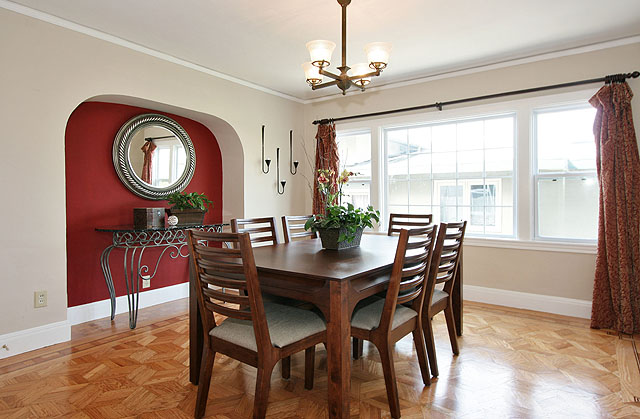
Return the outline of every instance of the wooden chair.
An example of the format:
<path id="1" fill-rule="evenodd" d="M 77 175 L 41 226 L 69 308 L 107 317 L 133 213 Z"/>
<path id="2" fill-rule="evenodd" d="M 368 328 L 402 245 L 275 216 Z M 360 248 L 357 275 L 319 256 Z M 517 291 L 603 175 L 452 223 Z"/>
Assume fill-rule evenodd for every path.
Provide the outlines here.
<path id="1" fill-rule="evenodd" d="M 260 217 L 262 218 L 231 219 L 231 231 L 234 233 L 249 233 L 252 246 L 273 245 L 280 243 L 278 235 L 275 217 Z"/>
<path id="2" fill-rule="evenodd" d="M 439 376 L 432 323 L 433 316 L 444 310 L 450 342 L 454 356 L 459 354 L 455 321 L 452 306 L 452 290 L 455 282 L 466 226 L 466 221 L 457 223 L 441 223 L 433 254 L 432 261 L 426 285 L 424 306 L 422 314 L 422 322 L 431 372 L 434 377 Z M 444 284 L 443 289 L 435 288 L 439 284 Z"/>
<path id="3" fill-rule="evenodd" d="M 410 230 L 413 229 L 426 227 L 430 225 L 432 220 L 432 214 L 409 214 L 391 213 L 389 217 L 388 235 L 391 236 L 400 232 L 402 228 Z M 352 341 L 352 356 L 354 360 L 359 359 L 363 352 L 363 342 L 355 338 Z"/>
<path id="4" fill-rule="evenodd" d="M 425 227 L 432 223 L 432 214 L 407 214 L 391 213 L 389 217 L 388 235 L 390 236 L 395 233 L 399 233 L 402 228 L 409 229 Z"/>
<path id="5" fill-rule="evenodd" d="M 276 217 L 261 217 L 260 218 L 232 219 L 230 221 L 232 233 L 248 233 L 253 247 L 260 246 L 275 245 L 280 243 L 276 223 Z M 265 293 L 262 298 L 269 302 L 295 306 L 300 305 L 298 301 Z M 286 379 L 290 379 L 290 357 L 287 357 L 282 360 L 281 369 L 282 378 Z"/>
<path id="6" fill-rule="evenodd" d="M 399 398 L 393 361 L 393 344 L 408 334 L 412 332 L 424 385 L 431 385 L 425 350 L 421 314 L 425 294 L 426 276 L 430 265 L 437 227 L 432 225 L 421 229 L 401 230 L 387 293 L 385 298 L 374 296 L 359 302 L 354 309 L 351 321 L 351 335 L 355 338 L 372 342 L 377 348 L 381 358 L 391 416 L 395 418 L 400 418 Z"/>
<path id="7" fill-rule="evenodd" d="M 305 349 L 305 388 L 310 389 L 313 385 L 313 366 L 316 344 L 326 341 L 326 327 L 324 319 L 314 312 L 272 303 L 263 303 L 250 239 L 248 233 L 209 233 L 188 229 L 188 243 L 196 276 L 196 289 L 199 308 L 202 316 L 205 335 L 195 413 L 195 418 L 201 418 L 205 413 L 215 354 L 220 353 L 258 368 L 256 383 L 253 418 L 265 418 L 272 370 L 279 360 Z M 209 287 L 209 285 L 237 290 L 237 293 L 224 293 Z M 223 241 L 235 244 L 234 248 L 224 248 L 219 246 Z M 216 322 L 216 314 L 228 317 L 220 322 Z"/>
<path id="8" fill-rule="evenodd" d="M 318 236 L 316 232 L 309 231 L 305 230 L 304 226 L 308 219 L 313 216 L 309 215 L 307 216 L 283 216 L 282 220 L 284 239 L 285 244 L 297 239 L 317 238 Z"/>

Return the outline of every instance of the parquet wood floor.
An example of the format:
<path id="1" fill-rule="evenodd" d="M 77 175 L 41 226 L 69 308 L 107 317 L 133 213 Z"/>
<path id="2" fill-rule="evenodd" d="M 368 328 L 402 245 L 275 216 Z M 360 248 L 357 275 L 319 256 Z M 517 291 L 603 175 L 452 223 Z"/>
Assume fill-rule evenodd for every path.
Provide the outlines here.
<path id="1" fill-rule="evenodd" d="M 465 334 L 460 340 L 461 354 L 454 358 L 450 351 L 444 319 L 437 317 L 435 324 L 440 375 L 429 388 L 423 386 L 410 336 L 397 343 L 395 360 L 403 418 L 441 417 L 472 418 L 588 418 L 615 417 L 640 418 L 640 403 L 634 402 L 640 394 L 640 373 L 633 339 L 590 329 L 585 320 L 473 303 L 465 305 Z M 0 361 L 0 418 L 58 417 L 77 418 L 191 418 L 197 389 L 188 382 L 188 335 L 186 299 L 139 311 L 138 329 L 128 330 L 126 314 L 117 317 L 113 325 L 106 319 L 74 326 L 71 341 Z M 326 394 L 327 386 L 325 350 L 321 344 L 317 347 L 315 388 L 310 392 L 303 389 L 303 354 L 292 357 L 291 379 L 283 381 L 277 368 L 273 375 L 267 415 L 271 418 L 326 418 Z M 245 418 L 251 416 L 256 370 L 224 356 L 217 356 L 206 415 L 213 418 Z M 381 365 L 375 348 L 365 342 L 363 358 L 352 364 L 352 417 L 377 418 L 389 416 Z"/>

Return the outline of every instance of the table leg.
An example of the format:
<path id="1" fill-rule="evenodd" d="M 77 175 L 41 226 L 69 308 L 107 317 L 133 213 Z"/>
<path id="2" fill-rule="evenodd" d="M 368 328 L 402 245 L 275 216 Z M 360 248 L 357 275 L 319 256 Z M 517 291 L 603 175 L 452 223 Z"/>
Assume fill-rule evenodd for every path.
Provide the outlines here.
<path id="1" fill-rule="evenodd" d="M 456 328 L 457 335 L 462 337 L 463 331 L 463 250 L 461 245 L 455 282 L 452 291 L 452 306 Z"/>
<path id="2" fill-rule="evenodd" d="M 101 266 L 105 280 L 108 289 L 111 305 L 111 320 L 114 321 L 116 302 L 116 298 L 114 285 L 109 263 L 110 255 L 115 246 L 110 245 L 102 252 L 100 260 L 101 262 Z"/>
<path id="3" fill-rule="evenodd" d="M 137 319 L 139 303 L 139 287 L 140 257 L 137 262 L 135 257 L 137 248 L 133 247 L 131 248 L 125 248 L 124 263 L 124 275 L 127 292 L 127 296 L 129 313 L 129 325 L 130 329 L 135 329 L 137 323 Z M 129 268 L 127 262 L 129 255 L 129 251 L 131 251 L 130 264 Z"/>
<path id="4" fill-rule="evenodd" d="M 350 414 L 350 346 L 350 325 L 348 297 L 348 283 L 344 281 L 330 281 L 330 296 L 329 319 L 327 326 L 327 335 L 328 391 L 329 414 L 330 418 L 348 418 Z"/>
<path id="5" fill-rule="evenodd" d="M 195 274 L 190 256 L 189 258 L 189 374 L 190 382 L 195 385 L 198 385 L 200 367 L 204 342 L 203 337 L 203 326 L 202 321 L 198 307 L 195 285 Z"/>

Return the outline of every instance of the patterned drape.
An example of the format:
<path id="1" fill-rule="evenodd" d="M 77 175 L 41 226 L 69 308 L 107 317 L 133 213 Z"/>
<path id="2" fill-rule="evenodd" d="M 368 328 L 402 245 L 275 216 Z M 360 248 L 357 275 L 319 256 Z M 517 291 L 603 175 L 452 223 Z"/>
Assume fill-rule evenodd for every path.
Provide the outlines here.
<path id="1" fill-rule="evenodd" d="M 632 334 L 640 332 L 640 210 L 640 160 L 632 116 L 631 103 L 632 93 L 627 82 L 606 84 L 590 99 L 590 103 L 597 109 L 594 131 L 597 150 L 596 159 L 600 190 L 598 243 L 591 323 L 591 327 L 613 329 L 619 332 Z"/>
<path id="2" fill-rule="evenodd" d="M 142 180 L 148 184 L 152 184 L 152 157 L 154 150 L 158 147 L 151 141 L 145 141 L 145 144 L 141 148 L 144 154 L 144 157 L 142 173 Z"/>
<path id="3" fill-rule="evenodd" d="M 318 169 L 324 169 L 333 170 L 333 175 L 330 180 L 331 184 L 335 184 L 338 176 L 339 160 L 336 138 L 335 124 L 331 121 L 329 124 L 319 124 L 316 138 L 317 142 L 316 146 L 315 163 L 314 180 L 316 179 Z M 320 193 L 317 187 L 317 182 L 314 181 L 313 198 L 313 214 L 320 214 L 324 213 L 324 204 Z"/>

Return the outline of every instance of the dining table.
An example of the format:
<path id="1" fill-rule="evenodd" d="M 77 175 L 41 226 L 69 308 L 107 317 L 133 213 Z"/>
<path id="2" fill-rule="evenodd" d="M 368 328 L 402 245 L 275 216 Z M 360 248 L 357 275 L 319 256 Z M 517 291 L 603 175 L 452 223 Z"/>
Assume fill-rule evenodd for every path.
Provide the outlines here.
<path id="1" fill-rule="evenodd" d="M 262 292 L 313 303 L 321 310 L 327 321 L 328 412 L 330 418 L 346 418 L 350 416 L 350 390 L 351 370 L 350 321 L 354 307 L 361 300 L 385 290 L 388 284 L 399 236 L 364 234 L 358 247 L 339 250 L 323 250 L 320 239 L 299 240 L 288 243 L 252 248 Z M 193 264 L 190 264 L 189 338 L 190 366 L 190 381 L 195 385 L 198 381 L 204 335 L 195 292 Z M 461 253 L 452 299 L 457 334 L 462 336 L 462 257 Z"/>

